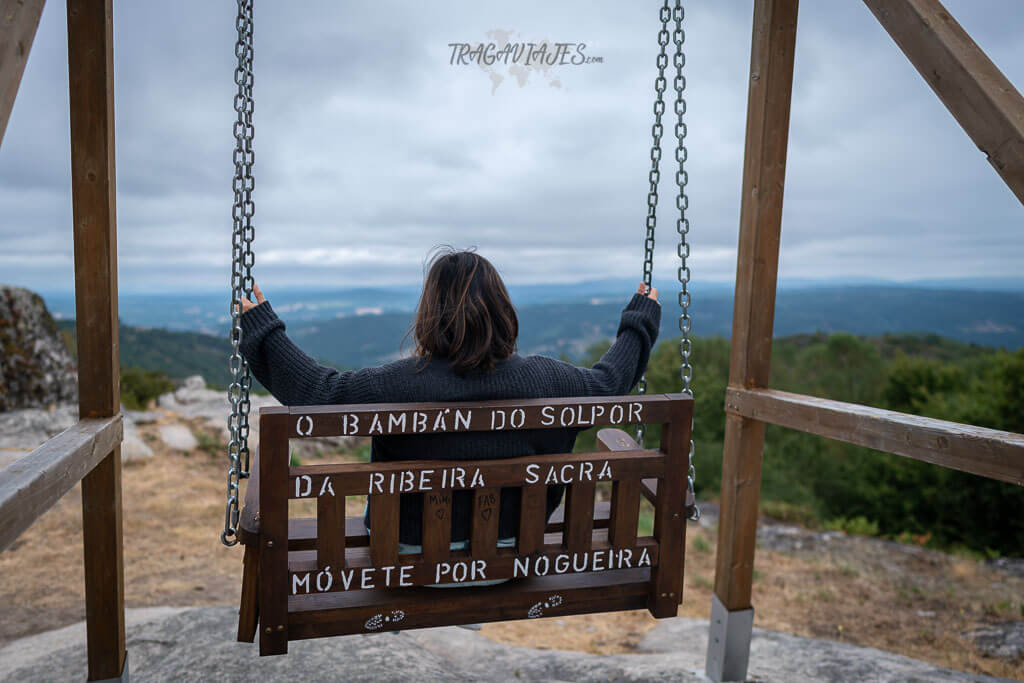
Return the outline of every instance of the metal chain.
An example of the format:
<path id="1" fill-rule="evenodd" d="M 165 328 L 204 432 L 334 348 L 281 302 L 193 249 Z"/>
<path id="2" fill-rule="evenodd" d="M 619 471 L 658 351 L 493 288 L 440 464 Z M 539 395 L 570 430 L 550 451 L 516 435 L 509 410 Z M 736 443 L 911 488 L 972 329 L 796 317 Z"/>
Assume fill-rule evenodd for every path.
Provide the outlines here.
<path id="1" fill-rule="evenodd" d="M 688 174 L 685 169 L 688 153 L 685 143 L 687 129 L 684 119 L 687 104 L 684 95 L 686 80 L 682 70 L 685 64 L 685 53 L 683 47 L 685 36 L 683 28 L 684 11 L 680 0 L 676 0 L 673 12 L 674 23 L 673 40 L 675 48 L 673 58 L 675 69 L 674 87 L 676 94 L 675 105 L 676 121 L 674 133 L 677 139 L 675 158 L 678 164 L 675 179 L 678 189 L 676 204 L 679 214 L 675 224 L 678 235 L 677 254 L 680 260 L 677 276 L 680 287 L 678 297 L 681 313 L 678 320 L 678 325 L 681 336 L 679 348 L 681 358 L 680 375 L 682 382 L 682 393 L 693 397 L 692 386 L 693 368 L 691 363 L 692 343 L 690 336 L 692 321 L 688 311 L 691 299 L 688 287 L 691 274 L 688 262 L 690 251 L 688 236 L 690 227 L 687 215 L 688 199 L 686 189 Z M 687 478 L 688 493 L 693 496 L 696 472 L 693 464 L 694 442 L 691 437 L 689 448 L 689 468 Z M 688 518 L 695 521 L 700 520 L 700 511 L 695 501 Z"/>
<path id="2" fill-rule="evenodd" d="M 659 12 L 661 27 L 658 34 L 659 52 L 656 61 L 658 72 L 655 82 L 655 98 L 653 107 L 654 121 L 651 131 L 652 143 L 650 155 L 651 167 L 648 177 L 649 183 L 649 191 L 647 197 L 646 235 L 644 243 L 643 282 L 649 291 L 652 285 L 655 232 L 657 219 L 658 189 L 660 181 L 660 162 L 662 154 L 661 142 L 663 131 L 662 118 L 665 110 L 664 93 L 667 83 L 664 73 L 668 63 L 666 48 L 670 37 L 668 28 L 672 15 L 668 0 L 665 0 Z M 642 447 L 647 427 L 643 423 L 636 426 L 636 440 Z M 640 378 L 637 388 L 638 394 L 645 394 L 647 389 L 646 372 Z"/>
<path id="3" fill-rule="evenodd" d="M 239 349 L 242 335 L 241 324 L 241 299 L 243 295 L 251 298 L 253 286 L 252 267 L 255 261 L 252 249 L 254 204 L 252 196 L 254 185 L 252 170 L 254 161 L 253 140 L 253 0 L 237 0 L 238 11 L 236 21 L 237 39 L 235 50 L 237 61 L 234 78 L 238 90 L 233 101 L 237 117 L 233 130 L 236 143 L 234 154 L 232 259 L 231 284 L 232 292 L 230 305 L 231 325 L 230 337 L 232 349 L 229 365 L 232 377 L 228 392 L 231 410 L 228 420 L 230 438 L 227 450 L 229 462 L 224 529 L 221 535 L 222 543 L 228 546 L 236 545 L 239 514 L 239 481 L 249 476 L 249 392 L 252 382 L 251 372 Z"/>

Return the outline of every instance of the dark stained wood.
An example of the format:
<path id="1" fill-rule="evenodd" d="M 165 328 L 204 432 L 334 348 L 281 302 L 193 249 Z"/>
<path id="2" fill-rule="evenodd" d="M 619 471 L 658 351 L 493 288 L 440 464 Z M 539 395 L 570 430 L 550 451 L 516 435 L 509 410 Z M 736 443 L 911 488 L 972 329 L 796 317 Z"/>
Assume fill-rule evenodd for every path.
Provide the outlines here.
<path id="1" fill-rule="evenodd" d="M 247 490 L 241 538 L 251 545 L 255 537 L 261 550 L 260 626 L 262 654 L 285 651 L 278 640 L 501 619 L 543 616 L 551 610 L 572 614 L 647 606 L 658 617 L 675 615 L 681 590 L 684 533 L 681 495 L 656 497 L 656 538 L 637 539 L 635 531 L 642 477 L 661 479 L 661 491 L 685 490 L 686 459 L 693 404 L 689 396 L 661 396 L 664 411 L 663 444 L 659 450 L 639 450 L 624 441 L 616 450 L 581 454 L 555 454 L 495 461 L 449 462 L 354 463 L 287 468 L 287 441 L 294 431 L 281 420 L 293 417 L 280 411 L 262 412 L 258 496 Z M 425 490 L 422 552 L 398 555 L 400 495 Z M 470 550 L 449 550 L 451 493 L 461 488 L 475 491 Z M 472 589 L 459 590 L 456 595 L 420 591 L 429 584 L 513 578 L 501 588 L 502 601 L 477 600 L 458 618 L 454 610 Z M 499 496 L 503 486 L 521 489 L 522 501 L 518 548 L 497 548 Z M 618 515 L 618 525 L 625 530 L 632 515 L 634 545 L 624 545 L 626 531 L 620 531 L 617 547 L 609 539 L 610 504 L 593 502 L 597 480 L 612 480 L 617 502 L 630 497 L 633 512 Z M 268 551 L 268 523 L 272 516 L 277 530 L 286 529 L 284 573 L 271 578 L 263 560 Z M 372 481 L 369 534 L 359 517 L 343 518 L 333 496 L 367 493 Z M 318 497 L 318 519 L 286 519 L 288 498 Z M 568 484 L 566 505 L 546 521 L 546 481 Z M 278 622 L 279 611 L 265 605 L 271 580 L 278 600 L 287 592 L 290 612 L 284 628 Z M 345 535 L 344 550 L 319 551 L 333 530 Z M 268 504 L 268 457 L 275 458 L 276 499 Z M 564 591 L 541 596 L 531 593 L 536 586 L 563 587 Z M 454 466 L 465 470 L 456 478 L 438 472 Z M 344 553 L 344 567 L 327 557 Z M 405 404 L 394 409 L 416 411 L 420 404 Z M 490 410 L 490 404 L 476 404 L 475 409 Z M 428 596 L 425 607 L 417 596 Z"/>
<path id="2" fill-rule="evenodd" d="M 315 550 L 317 546 L 317 527 L 316 518 L 292 518 L 288 519 L 289 539 L 289 551 L 305 550 Z M 346 536 L 346 547 L 369 547 L 369 537 L 362 516 L 349 516 L 345 520 Z M 605 500 L 594 504 L 593 520 L 595 529 L 604 529 L 609 527 L 610 503 Z M 546 526 L 542 528 L 540 533 L 561 533 L 564 528 L 564 506 L 560 506 L 552 514 Z M 258 544 L 258 522 L 253 534 L 247 534 L 242 537 L 245 544 Z M 541 503 L 538 509 L 542 511 L 537 514 L 538 525 L 543 525 L 545 505 Z M 644 486 L 641 491 L 646 491 L 653 497 Z M 545 487 L 539 486 L 542 491 Z M 648 482 L 657 480 L 644 480 Z M 541 495 L 541 501 L 545 496 Z"/>
<path id="3" fill-rule="evenodd" d="M 629 547 L 635 544 L 638 530 L 641 483 L 637 478 L 615 480 L 613 484 L 609 524 L 609 537 L 612 544 L 618 547 Z M 607 428 L 598 431 L 597 444 L 602 450 L 613 451 L 629 451 L 638 447 L 635 439 L 621 429 Z M 655 499 L 653 494 L 647 497 L 653 503 Z M 647 482 L 656 483 L 657 479 L 651 479 Z M 649 493 L 646 487 L 644 493 Z"/>
<path id="4" fill-rule="evenodd" d="M 442 489 L 444 476 L 450 478 L 451 468 L 460 468 L 463 472 L 462 480 L 455 488 L 494 488 L 518 486 L 534 483 L 544 484 L 552 467 L 559 483 L 570 483 L 578 477 L 587 477 L 598 481 L 605 462 L 612 473 L 603 480 L 626 477 L 657 477 L 663 473 L 663 457 L 657 449 L 648 450 L 548 455 L 457 463 L 450 461 L 411 461 L 307 465 L 290 468 L 288 491 L 289 497 L 296 498 L 296 492 L 310 492 L 310 497 L 315 496 L 323 487 L 324 478 L 328 476 L 336 495 L 365 495 L 369 493 L 406 493 Z M 294 480 L 299 477 L 310 477 L 297 486 Z M 399 488 L 402 481 L 410 484 L 410 488 Z M 477 471 L 480 476 L 473 485 L 474 475 Z M 404 476 L 405 472 L 415 476 Z"/>
<path id="5" fill-rule="evenodd" d="M 1024 435 L 972 426 L 858 405 L 767 389 L 743 389 L 729 388 L 726 399 L 726 409 L 730 414 L 778 425 L 995 479 L 1024 486 Z"/>
<path id="6" fill-rule="evenodd" d="M 473 558 L 483 559 L 493 557 L 496 553 L 496 546 L 498 538 L 498 527 L 500 503 L 500 489 L 495 488 L 475 489 L 473 515 L 471 521 L 471 540 L 470 547 Z"/>
<path id="7" fill-rule="evenodd" d="M 289 589 L 292 595 L 375 589 L 399 589 L 436 584 L 456 584 L 474 580 L 515 579 L 540 575 L 559 575 L 658 566 L 660 557 L 658 543 L 652 538 L 639 539 L 635 545 L 624 549 L 611 547 L 605 531 L 595 535 L 592 549 L 575 553 L 564 548 L 556 536 L 546 534 L 546 543 L 532 556 L 522 557 L 512 549 L 498 549 L 492 557 L 480 558 L 470 551 L 451 551 L 449 558 L 438 563 L 424 560 L 421 554 L 400 555 L 397 564 L 376 565 L 368 548 L 349 549 L 346 569 L 339 570 L 332 566 L 329 583 L 311 552 L 305 551 L 289 553 Z M 368 586 L 363 586 L 364 575 Z"/>
<path id="8" fill-rule="evenodd" d="M 938 0 L 864 0 L 866 4 L 899 47 L 1020 201 L 1024 204 L 1024 98 Z"/>
<path id="9" fill-rule="evenodd" d="M 612 497 L 609 524 L 609 536 L 613 545 L 617 547 L 630 547 L 635 545 L 638 532 L 640 497 L 640 480 L 634 478 L 615 481 L 612 488 Z"/>
<path id="10" fill-rule="evenodd" d="M 83 420 L 52 438 L 22 458 L 0 471 L 0 550 L 6 548 L 26 529 L 101 461 L 116 448 L 122 438 L 122 417 L 118 415 L 110 418 L 96 418 Z"/>
<path id="11" fill-rule="evenodd" d="M 398 554 L 400 507 L 400 498 L 398 494 L 384 494 L 369 496 L 370 550 L 375 566 L 383 566 L 396 565 L 398 561 Z"/>
<path id="12" fill-rule="evenodd" d="M 327 406 L 277 407 L 260 409 L 261 419 L 269 421 L 293 438 L 336 436 L 449 433 L 472 431 L 493 431 L 546 428 L 587 427 L 615 424 L 656 423 L 664 421 L 668 411 L 668 401 L 662 394 L 605 397 L 523 399 L 477 402 L 384 404 L 362 404 Z"/>
<path id="13" fill-rule="evenodd" d="M 754 12 L 746 134 L 730 364 L 729 387 L 767 386 L 769 377 L 791 101 L 798 0 L 762 0 L 754 4 Z M 763 425 L 731 416 L 726 422 L 717 552 L 715 593 L 729 611 L 749 608 L 763 444 Z"/>
<path id="14" fill-rule="evenodd" d="M 45 0 L 0 0 L 0 144 L 2 142 L 31 47 L 36 33 Z"/>
<path id="15" fill-rule="evenodd" d="M 450 590 L 425 588 L 390 591 L 374 591 L 368 590 L 295 596 L 289 599 L 290 634 L 296 639 L 345 634 L 403 630 L 442 625 L 486 622 L 529 618 L 531 611 L 538 617 L 636 609 L 644 607 L 649 577 L 647 568 L 609 572 L 541 577 L 491 587 Z M 384 617 L 391 617 L 396 610 L 401 610 L 401 620 L 384 621 Z M 559 598 L 557 606 L 552 604 L 555 595 Z"/>
<path id="16" fill-rule="evenodd" d="M 239 617 L 237 637 L 238 642 L 253 642 L 258 626 L 259 611 L 258 607 L 259 589 L 259 548 L 250 546 L 245 548 L 243 563 L 242 588 L 240 598 Z"/>
<path id="17" fill-rule="evenodd" d="M 259 449 L 258 447 L 251 453 L 250 474 L 245 487 L 243 506 L 240 512 L 237 535 L 239 542 L 245 545 L 258 545 L 259 541 Z M 289 527 L 289 537 L 293 536 Z M 315 525 L 312 533 L 315 538 Z"/>
<path id="18" fill-rule="evenodd" d="M 423 497 L 424 502 L 422 535 L 423 557 L 427 562 L 441 562 L 448 558 L 451 539 L 451 516 L 452 496 L 450 491 L 426 492 Z"/>
<path id="19" fill-rule="evenodd" d="M 593 529 L 593 521 L 594 503 L 596 487 L 594 481 L 581 481 L 567 487 L 566 491 L 565 516 L 565 527 L 563 537 L 563 545 L 571 552 L 581 552 L 590 548 Z"/>
<path id="20" fill-rule="evenodd" d="M 345 497 L 340 495 L 335 496 L 325 495 L 317 498 L 317 543 L 318 561 L 322 567 L 328 566 L 341 568 L 345 566 L 346 515 L 345 510 Z"/>
<path id="21" fill-rule="evenodd" d="M 67 0 L 72 195 L 78 360 L 79 412 L 81 418 L 108 418 L 120 412 L 117 286 L 117 247 L 116 232 L 112 0 Z M 100 680 L 121 677 L 125 662 L 124 598 L 120 446 L 111 450 L 82 480 L 83 533 L 89 680 Z"/>
<path id="22" fill-rule="evenodd" d="M 520 555 L 527 555 L 537 552 L 542 544 L 545 527 L 546 503 L 546 495 L 547 487 L 541 484 L 536 484 L 521 487 L 520 517 L 517 546 Z"/>
<path id="23" fill-rule="evenodd" d="M 286 434 L 272 428 L 261 420 L 260 425 L 259 491 L 260 507 L 259 560 L 260 564 L 259 631 L 261 655 L 287 654 L 288 633 L 287 629 L 288 553 L 288 500 L 287 493 L 281 484 L 288 481 L 289 452 Z"/>
<path id="24" fill-rule="evenodd" d="M 660 618 L 676 616 L 682 598 L 686 527 L 685 496 L 692 422 L 692 402 L 681 401 L 673 404 L 674 413 L 672 421 L 662 427 L 661 449 L 666 453 L 665 477 L 659 478 L 658 487 L 659 494 L 655 502 L 654 536 L 660 547 L 660 564 L 652 570 L 648 608 L 653 616 Z"/>

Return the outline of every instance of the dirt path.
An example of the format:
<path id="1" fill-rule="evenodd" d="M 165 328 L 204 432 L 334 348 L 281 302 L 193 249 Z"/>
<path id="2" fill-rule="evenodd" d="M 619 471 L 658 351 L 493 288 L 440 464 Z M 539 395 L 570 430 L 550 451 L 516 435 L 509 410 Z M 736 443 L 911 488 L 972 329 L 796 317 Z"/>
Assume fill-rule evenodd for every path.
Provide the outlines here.
<path id="1" fill-rule="evenodd" d="M 758 627 L 876 647 L 948 667 L 997 676 L 1024 678 L 1024 662 L 1010 663 L 981 655 L 962 632 L 995 621 L 1024 619 L 1024 580 L 987 567 L 979 560 L 857 537 L 841 537 L 788 552 L 760 548 L 753 589 Z M 236 604 L 239 588 L 242 550 L 220 545 L 225 475 L 220 459 L 206 454 L 159 453 L 151 459 L 126 464 L 123 471 L 126 600 L 130 607 Z M 0 555 L 0 644 L 22 636 L 52 629 L 84 619 L 80 495 L 77 487 Z M 498 642 L 600 653 L 629 653 L 655 622 L 645 611 L 488 624 L 482 634 Z M 684 615 L 707 619 L 714 575 L 714 532 L 692 525 L 688 538 Z"/>

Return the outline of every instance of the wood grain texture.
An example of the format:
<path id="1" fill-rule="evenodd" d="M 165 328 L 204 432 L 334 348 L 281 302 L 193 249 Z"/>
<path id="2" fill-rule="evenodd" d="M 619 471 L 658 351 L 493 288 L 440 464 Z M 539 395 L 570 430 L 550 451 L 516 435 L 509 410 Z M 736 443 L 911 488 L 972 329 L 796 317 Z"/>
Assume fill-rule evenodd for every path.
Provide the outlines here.
<path id="1" fill-rule="evenodd" d="M 375 566 L 392 566 L 397 564 L 398 558 L 399 527 L 400 513 L 400 497 L 395 493 L 369 496 L 370 550 Z"/>
<path id="2" fill-rule="evenodd" d="M 449 491 L 429 492 L 424 494 L 423 520 L 422 535 L 423 556 L 426 561 L 433 562 L 440 562 L 447 559 L 450 551 L 451 533 L 451 518 L 452 496 Z"/>
<path id="3" fill-rule="evenodd" d="M 259 549 L 253 546 L 245 547 L 243 563 L 242 585 L 240 598 L 239 617 L 236 641 L 253 643 L 258 626 L 259 611 L 258 607 L 259 591 Z"/>
<path id="4" fill-rule="evenodd" d="M 1024 100 L 1020 93 L 938 0 L 864 0 L 867 6 L 997 172 L 1020 202 L 1024 204 Z"/>
<path id="5" fill-rule="evenodd" d="M 594 525 L 593 521 L 596 487 L 594 481 L 580 481 L 567 487 L 565 497 L 565 526 L 563 534 L 563 546 L 571 552 L 582 552 L 590 549 Z"/>
<path id="6" fill-rule="evenodd" d="M 669 400 L 662 394 L 600 397 L 497 400 L 482 402 L 449 402 L 393 403 L 287 407 L 265 407 L 260 410 L 261 421 L 268 421 L 287 433 L 289 438 L 449 433 L 472 431 L 511 431 L 523 429 L 545 429 L 582 428 L 614 424 L 658 423 L 667 418 Z"/>
<path id="7" fill-rule="evenodd" d="M 119 374 L 115 147 L 112 0 L 68 0 L 67 6 L 72 194 L 78 360 L 79 413 L 81 418 L 107 418 L 120 411 Z M 89 680 L 101 680 L 121 677 L 125 662 L 124 591 L 120 446 L 116 446 L 82 481 L 83 533 Z"/>
<path id="8" fill-rule="evenodd" d="M 853 404 L 767 389 L 744 389 L 728 388 L 726 398 L 726 409 L 730 414 L 770 423 L 995 479 L 1024 487 L 1024 435 L 956 423 Z"/>
<path id="9" fill-rule="evenodd" d="M 317 498 L 317 544 L 318 560 L 321 566 L 345 567 L 346 520 L 345 497 L 340 495 L 335 496 L 325 495 Z"/>
<path id="10" fill-rule="evenodd" d="M 754 6 L 745 149 L 729 379 L 729 387 L 766 386 L 769 379 L 791 101 L 798 4 L 797 0 L 759 0 Z M 715 593 L 729 610 L 749 608 L 763 444 L 763 425 L 732 417 L 726 423 L 721 490 L 721 511 L 717 544 Z"/>
<path id="11" fill-rule="evenodd" d="M 540 484 L 521 487 L 520 520 L 518 538 L 518 551 L 520 555 L 529 555 L 538 551 L 543 542 L 543 536 L 545 531 L 546 501 L 547 486 Z"/>
<path id="12" fill-rule="evenodd" d="M 0 143 L 2 143 L 6 129 L 44 6 L 44 0 L 0 0 Z"/>
<path id="13" fill-rule="evenodd" d="M 112 417 L 88 419 L 81 421 L 52 438 L 22 458 L 0 471 L 0 550 L 6 548 L 25 530 L 116 448 L 121 441 L 123 428 L 121 415 Z"/>
<path id="14" fill-rule="evenodd" d="M 259 603 L 259 639 L 261 655 L 286 654 L 288 641 L 287 622 L 288 534 L 288 496 L 281 483 L 287 481 L 289 458 L 288 441 L 285 434 L 260 421 L 259 494 L 259 562 L 260 566 Z"/>
<path id="15" fill-rule="evenodd" d="M 494 488 L 475 489 L 473 511 L 471 521 L 471 539 L 470 548 L 473 557 L 479 559 L 491 558 L 496 554 L 497 548 L 500 501 L 500 489 Z"/>

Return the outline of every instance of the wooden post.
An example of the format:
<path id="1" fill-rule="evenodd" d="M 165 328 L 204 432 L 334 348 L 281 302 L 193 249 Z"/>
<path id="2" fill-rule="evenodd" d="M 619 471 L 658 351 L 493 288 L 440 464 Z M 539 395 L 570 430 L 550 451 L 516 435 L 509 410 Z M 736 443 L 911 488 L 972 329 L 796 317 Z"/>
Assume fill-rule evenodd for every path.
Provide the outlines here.
<path id="1" fill-rule="evenodd" d="M 44 0 L 0 0 L 0 142 L 2 142 L 31 47 L 39 22 L 44 4 Z"/>
<path id="2" fill-rule="evenodd" d="M 70 101 L 71 156 L 76 287 L 76 319 L 79 373 L 79 409 L 81 418 L 103 418 L 120 412 L 118 326 L 112 30 L 112 0 L 67 0 Z M 119 679 L 126 671 L 122 537 L 121 462 L 118 445 L 82 481 L 83 528 L 89 680 Z"/>
<path id="3" fill-rule="evenodd" d="M 864 0 L 867 6 L 990 163 L 1017 198 L 1024 204 L 1024 98 L 946 9 L 939 0 Z"/>
<path id="4" fill-rule="evenodd" d="M 798 7 L 798 0 L 756 0 L 754 10 L 745 153 L 732 337 L 729 385 L 735 387 L 764 387 L 769 379 L 780 236 Z M 751 593 L 765 424 L 729 413 L 726 421 L 714 601 L 706 671 L 713 680 L 742 680 L 746 674 L 752 618 Z"/>

